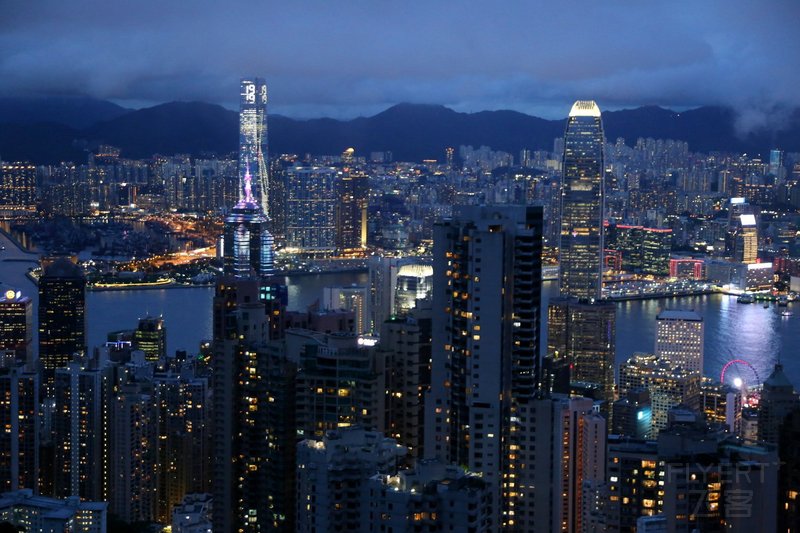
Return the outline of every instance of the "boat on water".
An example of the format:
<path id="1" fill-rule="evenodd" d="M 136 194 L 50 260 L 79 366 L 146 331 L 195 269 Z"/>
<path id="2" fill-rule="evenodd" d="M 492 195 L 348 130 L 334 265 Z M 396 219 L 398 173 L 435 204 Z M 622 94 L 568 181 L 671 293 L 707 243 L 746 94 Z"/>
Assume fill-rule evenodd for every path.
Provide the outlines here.
<path id="1" fill-rule="evenodd" d="M 790 317 L 793 315 L 792 311 L 786 310 L 785 310 L 781 312 L 781 316 L 784 317 Z"/>
<path id="2" fill-rule="evenodd" d="M 753 303 L 755 300 L 754 296 L 749 294 L 741 294 L 737 299 L 737 303 L 749 304 Z"/>
<path id="3" fill-rule="evenodd" d="M 786 307 L 788 304 L 788 297 L 784 295 L 782 296 L 780 296 L 778 300 L 778 305 L 781 307 Z"/>
<path id="4" fill-rule="evenodd" d="M 768 309 L 770 306 L 768 302 L 767 302 L 763 304 L 763 307 L 766 309 Z"/>

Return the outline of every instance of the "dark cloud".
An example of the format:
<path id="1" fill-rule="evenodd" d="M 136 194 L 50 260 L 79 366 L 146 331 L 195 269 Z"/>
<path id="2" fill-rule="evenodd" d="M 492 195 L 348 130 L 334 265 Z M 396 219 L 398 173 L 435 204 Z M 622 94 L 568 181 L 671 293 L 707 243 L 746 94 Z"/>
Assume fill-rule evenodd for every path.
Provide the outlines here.
<path id="1" fill-rule="evenodd" d="M 795 1 L 775 2 L 730 1 L 674 2 L 585 1 L 515 2 L 420 0 L 393 2 L 372 0 L 275 2 L 271 1 L 149 0 L 130 2 L 39 0 L 4 0 L 0 28 L 0 94 L 83 94 L 138 105 L 174 100 L 204 100 L 234 106 L 239 76 L 257 74 L 269 80 L 272 111 L 297 116 L 352 116 L 372 113 L 400 101 L 444 104 L 463 110 L 510 108 L 552 117 L 562 116 L 575 98 L 595 98 L 606 109 L 652 104 L 681 108 L 707 104 L 731 105 L 741 110 L 739 126 L 744 130 L 773 123 L 795 106 L 800 77 L 800 36 L 794 27 L 800 18 L 800 4 Z"/>

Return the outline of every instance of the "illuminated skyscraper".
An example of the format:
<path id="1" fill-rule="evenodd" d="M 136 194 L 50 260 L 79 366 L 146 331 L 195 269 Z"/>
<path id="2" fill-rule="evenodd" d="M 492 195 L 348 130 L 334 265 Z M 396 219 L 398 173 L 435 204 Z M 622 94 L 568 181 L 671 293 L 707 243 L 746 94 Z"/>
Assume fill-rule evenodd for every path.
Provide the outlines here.
<path id="1" fill-rule="evenodd" d="M 101 501 L 107 500 L 114 487 L 108 487 L 114 480 L 110 473 L 108 455 L 112 429 L 110 424 L 109 407 L 110 389 L 112 385 L 111 367 L 96 359 L 83 357 L 75 360 L 55 370 L 54 397 L 55 405 L 52 424 L 54 484 L 53 495 L 60 498 L 78 496 L 82 499 Z M 126 454 L 133 453 L 127 449 Z"/>
<path id="2" fill-rule="evenodd" d="M 268 194 L 269 190 L 268 171 L 267 116 L 266 108 L 267 102 L 267 87 L 265 81 L 260 78 L 243 78 L 241 82 L 240 105 L 239 175 L 240 179 L 240 192 L 244 187 L 246 174 L 250 173 L 254 178 L 253 191 L 253 196 L 265 214 L 268 213 Z"/>
<path id="3" fill-rule="evenodd" d="M 133 333 L 133 338 L 136 348 L 144 352 L 146 360 L 155 362 L 166 357 L 166 330 L 163 319 L 159 317 L 152 317 L 148 316 L 139 320 L 137 329 Z"/>
<path id="4" fill-rule="evenodd" d="M 122 386 L 109 408 L 113 421 L 111 432 L 111 441 L 112 445 L 110 465 L 111 490 L 109 496 L 111 511 L 126 522 L 151 521 L 156 520 L 157 473 L 158 447 L 158 424 L 155 398 L 151 395 L 152 383 L 131 381 Z"/>
<path id="5" fill-rule="evenodd" d="M 171 368 L 165 373 L 157 373 L 152 381 L 158 418 L 157 467 L 157 516 L 159 521 L 166 522 L 175 506 L 181 502 L 186 494 L 209 492 L 211 469 L 209 448 L 211 443 L 209 431 L 210 395 L 207 377 L 196 376 L 197 366 L 186 362 L 178 368 Z"/>
<path id="6" fill-rule="evenodd" d="M 267 214 L 269 205 L 268 190 L 267 126 L 266 117 L 267 89 L 263 78 L 242 79 L 240 101 L 239 200 L 225 220 L 223 243 L 224 273 L 238 277 L 248 277 L 252 272 L 261 278 L 272 273 L 274 240 L 268 229 L 269 223 Z"/>
<path id="7" fill-rule="evenodd" d="M 655 347 L 655 356 L 667 359 L 675 366 L 679 366 L 685 370 L 703 374 L 704 332 L 704 323 L 702 317 L 692 310 L 664 310 L 657 317 L 657 325 Z"/>
<path id="8" fill-rule="evenodd" d="M 33 355 L 33 329 L 32 302 L 30 298 L 22 295 L 19 291 L 9 290 L 0 295 L 0 352 L 12 352 L 19 362 L 31 362 Z"/>
<path id="9" fill-rule="evenodd" d="M 559 298 L 555 298 L 550 301 L 548 308 L 548 354 L 555 363 L 565 362 L 570 370 L 570 383 L 583 387 L 588 385 L 595 390 L 594 399 L 610 402 L 614 399 L 615 319 L 617 310 L 613 303 Z M 554 392 L 569 392 L 562 389 Z"/>
<path id="10" fill-rule="evenodd" d="M 213 459 L 212 491 L 215 503 L 213 507 L 213 526 L 215 531 L 257 531 L 266 529 L 272 515 L 267 491 L 268 475 L 266 460 L 269 445 L 267 421 L 268 411 L 266 373 L 266 356 L 258 350 L 267 339 L 269 319 L 264 302 L 259 299 L 260 283 L 254 279 L 222 277 L 218 282 L 213 303 L 213 345 L 212 368 L 213 405 L 212 409 Z"/>
<path id="11" fill-rule="evenodd" d="M 85 300 L 86 280 L 80 267 L 68 258 L 63 257 L 53 260 L 45 260 L 43 267 L 43 273 L 39 281 L 39 356 L 44 370 L 42 383 L 51 387 L 56 369 L 64 367 L 71 361 L 76 353 L 82 353 L 85 349 Z"/>
<path id="12" fill-rule="evenodd" d="M 592 399 L 562 395 L 553 395 L 523 403 L 515 414 L 520 420 L 520 435 L 517 439 L 519 443 L 511 454 L 515 459 L 516 476 L 509 516 L 506 531 L 535 532 L 575 532 L 594 531 L 588 523 L 592 507 L 593 495 L 604 481 L 606 432 L 606 421 L 594 411 Z"/>
<path id="13" fill-rule="evenodd" d="M 600 299 L 602 285 L 604 185 L 604 139 L 600 109 L 594 101 L 576 101 L 570 112 L 564 138 L 561 216 L 560 255 L 561 291 L 562 296 Z"/>
<path id="14" fill-rule="evenodd" d="M 349 333 L 322 333 L 299 329 L 289 329 L 287 333 L 287 359 L 298 362 L 299 368 L 296 384 L 297 433 L 306 438 L 321 438 L 329 430 L 357 425 L 363 429 L 376 430 L 385 427 L 385 369 L 381 355 L 373 346 L 360 343 L 357 335 Z"/>
<path id="15" fill-rule="evenodd" d="M 369 190 L 369 178 L 366 174 L 350 169 L 345 169 L 337 184 L 339 201 L 336 212 L 337 218 L 337 243 L 338 253 L 347 255 L 362 254 L 367 245 L 367 217 Z"/>
<path id="16" fill-rule="evenodd" d="M 600 109 L 594 101 L 576 101 L 569 114 L 563 144 L 560 250 L 560 289 L 562 298 L 551 300 L 548 311 L 548 346 L 547 363 L 550 375 L 545 377 L 545 387 L 557 392 L 567 393 L 561 375 L 568 371 L 571 389 L 578 389 L 598 400 L 612 402 L 614 397 L 615 305 L 601 302 L 604 240 L 604 139 Z"/>
<path id="17" fill-rule="evenodd" d="M 33 209 L 36 204 L 36 167 L 30 163 L 6 163 L 0 163 L 0 207 L 7 209 Z"/>
<path id="18" fill-rule="evenodd" d="M 224 269 L 225 274 L 243 278 L 250 276 L 251 271 L 260 277 L 268 276 L 272 272 L 274 264 L 273 238 L 268 229 L 268 221 L 261 207 L 253 195 L 252 178 L 249 172 L 244 177 L 243 196 L 225 219 L 223 243 Z"/>
<path id="19" fill-rule="evenodd" d="M 287 169 L 287 195 L 286 218 L 287 227 L 286 236 L 287 246 L 303 253 L 322 255 L 329 255 L 335 251 L 337 236 L 336 214 L 340 201 L 337 195 L 338 172 L 334 167 L 306 167 L 296 166 Z"/>
<path id="20" fill-rule="evenodd" d="M 0 488 L 4 492 L 27 488 L 38 492 L 39 486 L 39 404 L 39 376 L 33 363 L 16 361 L 12 355 L 0 358 L 0 420 L 4 429 L 0 434 Z"/>
<path id="21" fill-rule="evenodd" d="M 755 215 L 751 214 L 741 214 L 740 219 L 739 226 L 736 231 L 735 238 L 735 259 L 746 264 L 755 264 L 758 260 L 758 229 Z"/>
<path id="22" fill-rule="evenodd" d="M 386 433 L 407 448 L 409 457 L 416 459 L 421 458 L 424 441 L 424 399 L 430 388 L 430 370 L 432 311 L 429 307 L 412 311 L 409 315 L 401 317 L 393 317 L 382 324 L 379 349 L 384 353 L 386 372 Z"/>
<path id="23" fill-rule="evenodd" d="M 516 411 L 533 398 L 538 386 L 541 290 L 542 207 L 514 206 L 501 207 L 461 206 L 453 217 L 434 226 L 434 264 L 431 391 L 426 400 L 424 455 L 447 464 L 455 463 L 482 474 L 491 491 L 493 531 L 505 524 L 514 526 L 513 501 L 522 467 L 514 452 L 521 446 Z"/>

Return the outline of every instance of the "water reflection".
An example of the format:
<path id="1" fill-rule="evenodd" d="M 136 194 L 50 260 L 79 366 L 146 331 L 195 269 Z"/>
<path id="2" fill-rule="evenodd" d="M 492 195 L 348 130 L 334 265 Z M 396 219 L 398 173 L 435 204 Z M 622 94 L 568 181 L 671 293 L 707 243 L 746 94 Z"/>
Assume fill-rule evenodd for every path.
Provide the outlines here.
<path id="1" fill-rule="evenodd" d="M 705 319 L 705 375 L 717 378 L 723 366 L 732 359 L 742 359 L 753 365 L 763 380 L 768 375 L 779 356 L 791 381 L 800 387 L 800 364 L 797 357 L 797 342 L 800 338 L 800 312 L 791 317 L 781 317 L 779 308 L 772 306 L 767 310 L 758 304 L 738 304 L 735 298 L 723 295 L 708 295 L 686 298 L 622 302 L 618 304 L 616 354 L 617 363 L 622 362 L 636 351 L 652 351 L 654 347 L 655 317 L 664 308 L 695 309 Z M 214 289 L 208 288 L 91 292 L 88 297 L 89 329 L 89 343 L 94 346 L 104 343 L 108 332 L 135 327 L 138 318 L 146 314 L 163 315 L 168 329 L 168 351 L 183 349 L 195 352 L 201 341 L 211 337 L 211 303 Z M 322 296 L 322 287 L 368 283 L 367 273 L 342 273 L 286 277 L 291 309 L 304 309 Z M 37 300 L 35 286 L 23 275 L 31 263 L 0 260 L 0 287 L 11 286 L 33 296 Z M 0 258 L 26 257 L 0 234 L 0 241 L 8 248 Z M 544 302 L 555 292 L 554 284 L 545 283 Z M 745 368 L 735 370 L 747 382 L 751 379 Z"/>

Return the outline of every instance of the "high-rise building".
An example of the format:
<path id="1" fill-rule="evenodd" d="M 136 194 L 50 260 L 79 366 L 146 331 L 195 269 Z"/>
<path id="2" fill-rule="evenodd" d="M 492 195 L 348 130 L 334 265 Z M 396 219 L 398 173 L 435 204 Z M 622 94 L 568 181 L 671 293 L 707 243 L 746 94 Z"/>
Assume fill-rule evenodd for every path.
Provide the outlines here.
<path id="1" fill-rule="evenodd" d="M 394 315 L 404 314 L 416 306 L 419 299 L 430 299 L 432 295 L 433 268 L 429 261 L 416 257 L 394 257 L 374 255 L 368 259 L 370 292 L 370 309 L 372 328 L 375 333 L 379 332 L 382 324 Z"/>
<path id="2" fill-rule="evenodd" d="M 513 531 L 581 532 L 587 530 L 587 521 L 595 509 L 595 495 L 605 480 L 606 420 L 594 411 L 593 402 L 590 398 L 568 397 L 564 395 L 553 395 L 523 403 L 515 414 L 519 419 L 515 445 L 511 450 L 515 474 L 510 492 L 506 529 Z"/>
<path id="3" fill-rule="evenodd" d="M 655 516 L 662 511 L 664 489 L 663 485 L 664 469 L 659 460 L 656 442 L 629 438 L 610 434 L 608 441 L 606 476 L 608 498 L 603 510 L 604 520 L 607 530 L 623 533 L 637 533 L 637 518 L 644 516 Z"/>
<path id="4" fill-rule="evenodd" d="M 396 475 L 398 462 L 404 453 L 403 447 L 381 433 L 357 428 L 348 428 L 330 432 L 317 440 L 304 440 L 297 445 L 297 533 L 309 533 L 327 531 L 362 531 L 362 524 L 375 524 L 364 520 L 369 505 L 367 482 L 375 474 Z"/>
<path id="5" fill-rule="evenodd" d="M 734 259 L 745 264 L 754 264 L 758 262 L 758 228 L 755 214 L 741 214 L 739 224 L 735 231 L 734 253 Z"/>
<path id="6" fill-rule="evenodd" d="M 362 172 L 346 168 L 344 172 L 339 178 L 337 185 L 339 201 L 336 207 L 337 229 L 337 247 L 339 255 L 363 255 L 367 245 L 367 223 L 369 192 L 369 176 Z"/>
<path id="7" fill-rule="evenodd" d="M 394 310 L 396 314 L 405 314 L 417 307 L 420 300 L 429 300 L 432 292 L 432 287 L 433 269 L 431 265 L 423 263 L 410 263 L 401 265 L 397 271 L 396 284 L 394 291 Z"/>
<path id="8" fill-rule="evenodd" d="M 667 277 L 670 273 L 670 253 L 672 249 L 672 230 L 667 228 L 652 228 L 611 223 L 605 225 L 604 244 L 607 249 L 617 251 L 622 259 L 618 269 L 630 272 L 634 272 L 656 276 Z"/>
<path id="9" fill-rule="evenodd" d="M 153 379 L 153 389 L 158 427 L 157 452 L 157 489 L 156 516 L 161 523 L 169 521 L 173 507 L 181 503 L 188 493 L 207 493 L 210 489 L 211 466 L 210 461 L 210 404 L 211 398 L 207 378 L 198 376 L 194 366 L 185 363 L 178 369 L 156 374 Z"/>
<path id="10" fill-rule="evenodd" d="M 0 423 L 4 429 L 0 434 L 0 492 L 14 491 L 25 488 L 38 492 L 39 486 L 39 434 L 40 430 L 39 417 L 39 375 L 33 362 L 22 362 L 15 359 L 13 355 L 4 357 L 0 354 Z"/>
<path id="11" fill-rule="evenodd" d="M 38 495 L 31 489 L 21 489 L 16 491 L 6 492 L 0 495 L 0 522 L 16 526 L 25 531 L 49 532 L 66 531 L 77 533 L 107 533 L 107 524 L 108 504 L 103 501 L 82 501 L 76 498 L 56 499 Z"/>
<path id="12" fill-rule="evenodd" d="M 339 199 L 337 195 L 338 171 L 331 167 L 309 167 L 295 166 L 286 170 L 287 185 L 286 218 L 286 241 L 287 247 L 304 253 L 326 255 L 334 253 L 336 249 L 337 232 L 336 215 Z"/>
<path id="13" fill-rule="evenodd" d="M 559 254 L 561 298 L 551 300 L 548 310 L 548 349 L 546 363 L 548 374 L 543 377 L 544 388 L 563 393 L 575 391 L 605 402 L 604 413 L 609 414 L 614 395 L 615 305 L 601 302 L 604 242 L 604 204 L 605 198 L 604 137 L 600 109 L 594 101 L 576 101 L 570 111 L 563 141 L 562 181 L 561 185 Z"/>
<path id="14" fill-rule="evenodd" d="M 354 332 L 360 335 L 370 332 L 368 288 L 354 285 L 347 287 L 324 287 L 323 291 L 322 306 L 323 310 L 329 310 L 333 311 L 342 310 L 352 311 L 355 318 L 355 328 Z"/>
<path id="15" fill-rule="evenodd" d="M 243 78 L 241 82 L 239 119 L 239 164 L 240 192 L 245 186 L 245 178 L 248 173 L 254 178 L 252 197 L 255 203 L 260 206 L 261 213 L 268 214 L 269 199 L 267 115 L 267 89 L 266 82 L 260 78 Z"/>
<path id="16" fill-rule="evenodd" d="M 562 296 L 591 299 L 601 299 L 603 254 L 604 180 L 604 139 L 600 109 L 594 101 L 576 101 L 570 112 L 564 138 L 564 145 L 561 212 L 560 261 L 560 287 Z"/>
<path id="17" fill-rule="evenodd" d="M 54 458 L 54 496 L 60 498 L 75 496 L 88 500 L 108 501 L 112 489 L 108 484 L 113 481 L 110 471 L 109 457 L 111 426 L 109 406 L 113 384 L 111 369 L 96 359 L 83 357 L 55 370 L 54 396 L 55 404 L 52 423 Z"/>
<path id="18" fill-rule="evenodd" d="M 724 383 L 715 383 L 709 378 L 702 378 L 700 394 L 701 396 L 700 405 L 707 421 L 725 425 L 732 434 L 739 435 L 742 428 L 742 391 Z"/>
<path id="19" fill-rule="evenodd" d="M 224 274 L 244 278 L 253 274 L 260 277 L 266 277 L 272 273 L 274 265 L 274 240 L 268 229 L 268 220 L 260 204 L 254 195 L 252 176 L 246 168 L 243 178 L 243 186 L 239 202 L 233 207 L 230 214 L 225 218 L 223 240 Z"/>
<path id="20" fill-rule="evenodd" d="M 759 441 L 770 444 L 778 444 L 780 428 L 786 416 L 800 405 L 800 398 L 784 372 L 782 364 L 776 364 L 773 371 L 764 383 L 758 409 L 758 437 Z"/>
<path id="21" fill-rule="evenodd" d="M 610 430 L 610 434 L 640 439 L 646 438 L 650 433 L 652 422 L 652 408 L 650 402 L 649 389 L 628 390 L 627 394 L 614 402 L 611 410 L 612 416 L 612 424 Z"/>
<path id="22" fill-rule="evenodd" d="M 800 440 L 800 408 L 797 408 L 787 415 L 780 430 L 778 446 L 780 464 L 779 468 L 778 497 L 778 532 L 800 531 L 800 448 L 797 444 Z"/>
<path id="23" fill-rule="evenodd" d="M 779 148 L 770 150 L 768 174 L 773 177 L 776 183 L 783 183 L 787 169 L 784 168 L 783 153 Z"/>
<path id="24" fill-rule="evenodd" d="M 110 511 L 126 522 L 153 521 L 157 520 L 157 462 L 159 458 L 158 449 L 159 440 L 156 401 L 152 394 L 152 382 L 136 382 L 132 381 L 121 386 L 110 407 L 113 421 L 110 433 L 111 451 L 110 469 L 111 489 L 109 495 Z"/>
<path id="25" fill-rule="evenodd" d="M 532 399 L 538 386 L 539 362 L 541 286 L 542 210 L 538 207 L 510 206 L 503 207 L 461 206 L 452 217 L 436 224 L 434 230 L 434 264 L 431 391 L 426 401 L 424 454 L 428 458 L 435 458 L 446 464 L 459 464 L 474 472 L 480 472 L 489 485 L 493 512 L 492 527 L 496 530 L 505 521 L 514 522 L 509 507 L 515 489 L 518 464 L 514 452 L 517 446 L 514 419 L 519 405 Z"/>
<path id="26" fill-rule="evenodd" d="M 213 458 L 212 492 L 214 500 L 212 515 L 214 531 L 258 531 L 272 528 L 283 529 L 290 527 L 286 519 L 293 513 L 279 506 L 288 502 L 276 498 L 273 490 L 277 486 L 283 491 L 286 473 L 274 461 L 283 457 L 291 463 L 294 454 L 286 449 L 286 424 L 293 424 L 291 409 L 295 401 L 286 391 L 286 384 L 292 379 L 271 366 L 267 342 L 270 336 L 269 287 L 256 279 L 223 277 L 217 284 L 214 300 L 212 374 L 213 402 L 212 406 Z"/>
<path id="27" fill-rule="evenodd" d="M 552 360 L 552 365 L 558 366 L 559 360 L 564 360 L 569 371 L 571 384 L 589 385 L 597 391 L 596 400 L 612 402 L 614 397 L 615 322 L 616 316 L 616 306 L 609 302 L 555 298 L 550 301 L 548 308 L 548 358 Z M 559 390 L 555 392 L 565 393 L 570 391 Z"/>
<path id="28" fill-rule="evenodd" d="M 148 316 L 139 320 L 137 329 L 133 333 L 133 342 L 135 348 L 145 353 L 145 360 L 155 362 L 166 359 L 166 329 L 162 318 Z"/>
<path id="29" fill-rule="evenodd" d="M 43 384 L 51 390 L 55 369 L 64 367 L 72 360 L 74 355 L 84 353 L 86 342 L 85 294 L 86 288 L 86 280 L 80 266 L 68 258 L 62 257 L 43 261 L 43 273 L 39 280 L 39 356 L 43 369 Z"/>
<path id="30" fill-rule="evenodd" d="M 0 209 L 25 209 L 30 210 L 35 208 L 36 204 L 36 167 L 30 163 L 18 162 L 12 163 L 0 162 Z"/>
<path id="31" fill-rule="evenodd" d="M 660 372 L 653 376 L 649 388 L 652 412 L 652 421 L 650 438 L 656 438 L 660 432 L 668 426 L 670 413 L 672 409 L 685 406 L 696 413 L 700 408 L 700 385 L 701 377 L 699 373 L 686 370 L 676 366 L 665 372 Z"/>
<path id="32" fill-rule="evenodd" d="M 30 298 L 21 294 L 21 292 L 9 289 L 0 295 L 0 353 L 11 353 L 19 362 L 32 362 L 33 354 L 33 319 L 32 302 Z"/>
<path id="33" fill-rule="evenodd" d="M 269 171 L 266 106 L 267 102 L 267 88 L 263 78 L 241 79 L 240 108 L 239 180 L 239 200 L 225 220 L 222 247 L 225 274 L 240 277 L 249 277 L 252 271 L 256 276 L 265 277 L 272 273 L 274 262 L 274 239 L 269 230 Z"/>
<path id="34" fill-rule="evenodd" d="M 669 275 L 670 263 L 670 258 L 673 237 L 671 229 L 659 228 L 644 228 L 642 247 L 642 273 L 649 275 L 661 277 L 666 277 Z"/>
<path id="35" fill-rule="evenodd" d="M 696 410 L 700 410 L 700 385 L 701 377 L 699 372 L 688 371 L 668 361 L 651 354 L 636 353 L 619 367 L 619 395 L 626 395 L 633 391 L 645 390 L 649 392 L 652 415 L 652 421 L 648 438 L 656 438 L 661 430 L 667 427 L 669 411 L 681 404 Z"/>
<path id="36" fill-rule="evenodd" d="M 417 461 L 413 469 L 400 471 L 395 475 L 376 475 L 368 480 L 368 495 L 365 503 L 366 513 L 362 512 L 362 533 L 378 530 L 377 525 L 385 526 L 387 531 L 399 533 L 447 531 L 458 533 L 489 533 L 490 529 L 491 510 L 487 483 L 478 476 L 467 472 L 455 465 L 444 465 L 436 461 Z"/>
<path id="37" fill-rule="evenodd" d="M 321 438 L 326 431 L 357 425 L 365 429 L 379 431 L 383 429 L 385 418 L 385 370 L 382 354 L 374 347 L 359 343 L 359 337 L 352 333 L 320 333 L 307 330 L 289 329 L 286 333 L 286 354 L 288 359 L 298 363 L 296 406 L 298 433 L 306 438 Z"/>
<path id="38" fill-rule="evenodd" d="M 386 369 L 386 435 L 395 439 L 407 448 L 409 458 L 417 459 L 422 457 L 422 449 L 424 442 L 425 417 L 424 399 L 431 385 L 430 373 L 432 310 L 428 308 L 416 310 L 407 316 L 393 318 L 384 322 L 381 331 L 379 348 L 384 354 Z"/>
<path id="39" fill-rule="evenodd" d="M 667 523 L 666 531 L 670 533 L 692 531 L 777 531 L 778 471 L 778 456 L 774 448 L 742 445 L 726 432 L 713 432 L 701 426 L 678 424 L 663 431 L 658 438 L 659 457 L 664 466 L 663 489 L 663 512 Z"/>
<path id="40" fill-rule="evenodd" d="M 703 318 L 693 310 L 671 310 L 667 309 L 659 313 L 656 319 L 655 355 L 659 358 L 669 360 L 672 365 L 679 366 L 688 371 L 703 373 L 704 353 L 704 325 Z"/>
<path id="41" fill-rule="evenodd" d="M 605 225 L 604 244 L 607 249 L 619 252 L 621 259 L 620 270 L 645 274 L 654 276 L 667 277 L 670 273 L 670 257 L 672 242 L 672 230 L 667 228 L 653 228 L 612 223 Z"/>

